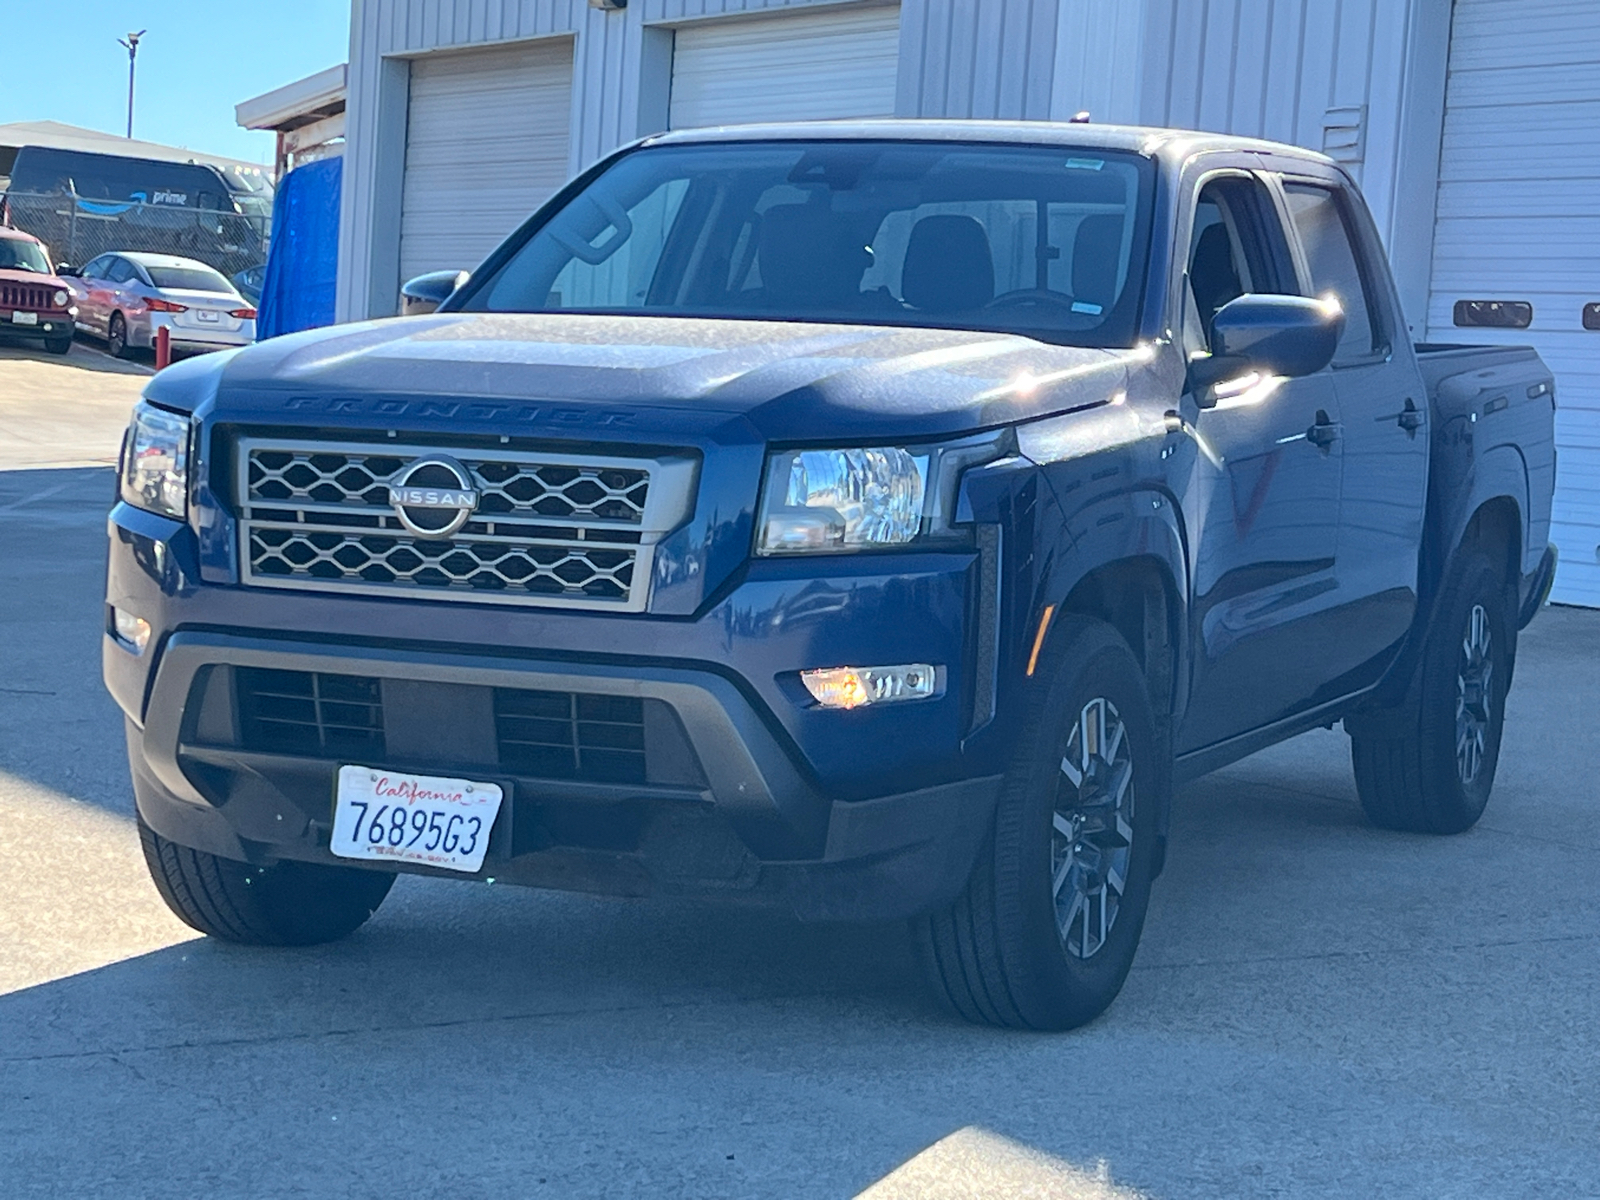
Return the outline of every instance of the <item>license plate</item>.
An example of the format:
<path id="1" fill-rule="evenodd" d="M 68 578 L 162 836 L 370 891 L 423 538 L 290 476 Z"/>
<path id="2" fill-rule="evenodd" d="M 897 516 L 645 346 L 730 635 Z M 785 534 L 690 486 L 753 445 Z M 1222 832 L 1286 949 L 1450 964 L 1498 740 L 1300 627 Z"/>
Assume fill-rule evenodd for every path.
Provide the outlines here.
<path id="1" fill-rule="evenodd" d="M 502 788 L 492 783 L 410 774 L 349 765 L 339 768 L 331 852 L 345 858 L 417 864 L 469 873 L 480 871 L 491 833 L 502 801 Z"/>
<path id="2" fill-rule="evenodd" d="M 197 315 L 200 321 L 214 323 L 220 321 L 220 313 L 215 311 L 201 310 L 197 310 Z"/>
<path id="3" fill-rule="evenodd" d="M 12 320 L 14 324 L 21 325 L 37 325 L 39 321 L 39 317 L 37 313 L 32 312 L 14 311 L 12 315 Z"/>

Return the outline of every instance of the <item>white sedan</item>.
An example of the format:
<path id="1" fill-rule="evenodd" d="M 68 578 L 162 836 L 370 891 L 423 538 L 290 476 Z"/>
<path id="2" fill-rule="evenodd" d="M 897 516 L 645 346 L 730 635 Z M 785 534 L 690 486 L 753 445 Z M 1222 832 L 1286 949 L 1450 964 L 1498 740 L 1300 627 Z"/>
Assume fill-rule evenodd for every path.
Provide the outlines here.
<path id="1" fill-rule="evenodd" d="M 254 342 L 256 311 L 224 276 L 206 264 L 189 258 L 142 252 L 116 252 L 104 254 L 85 265 L 72 282 L 78 297 L 78 327 L 105 338 L 112 353 L 124 358 L 132 348 L 153 348 L 159 328 L 167 327 L 172 350 L 194 352 L 246 345 Z"/>

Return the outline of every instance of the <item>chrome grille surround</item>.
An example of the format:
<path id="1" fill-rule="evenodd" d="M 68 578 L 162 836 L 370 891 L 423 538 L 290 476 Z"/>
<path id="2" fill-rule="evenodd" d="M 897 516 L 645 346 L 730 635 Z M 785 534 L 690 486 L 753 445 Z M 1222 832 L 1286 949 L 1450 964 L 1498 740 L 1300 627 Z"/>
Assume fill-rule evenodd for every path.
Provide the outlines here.
<path id="1" fill-rule="evenodd" d="M 242 581 L 247 585 L 473 602 L 637 612 L 647 607 L 655 544 L 687 518 L 692 507 L 696 460 L 686 457 L 635 458 L 455 448 L 448 451 L 466 469 L 478 494 L 478 506 L 462 529 L 443 539 L 420 538 L 403 527 L 390 503 L 389 486 L 415 461 L 436 456 L 440 447 L 244 437 L 237 444 L 236 472 Z"/>

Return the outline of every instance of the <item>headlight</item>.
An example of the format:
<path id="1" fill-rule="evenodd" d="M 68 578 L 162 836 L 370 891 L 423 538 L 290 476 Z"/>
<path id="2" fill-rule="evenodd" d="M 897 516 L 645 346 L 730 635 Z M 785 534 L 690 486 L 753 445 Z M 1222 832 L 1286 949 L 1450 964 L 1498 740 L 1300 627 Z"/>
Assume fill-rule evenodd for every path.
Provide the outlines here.
<path id="1" fill-rule="evenodd" d="M 757 526 L 756 553 L 765 556 L 801 553 L 836 553 L 899 546 L 915 542 L 964 543 L 971 532 L 953 525 L 962 475 L 968 469 L 1015 453 L 1015 437 L 1008 429 L 975 435 L 936 446 L 784 451 L 770 456 Z"/>
<path id="2" fill-rule="evenodd" d="M 70 299 L 69 293 L 65 290 L 57 290 L 53 296 L 53 301 L 56 307 L 65 307 Z"/>
<path id="3" fill-rule="evenodd" d="M 768 464 L 767 485 L 761 513 L 758 551 L 765 555 L 812 552 L 831 552 L 906 544 L 921 532 L 929 459 L 900 448 L 867 448 L 863 449 L 789 451 L 773 455 Z"/>
<path id="4" fill-rule="evenodd" d="M 140 402 L 135 409 L 124 447 L 120 493 L 123 500 L 130 505 L 180 519 L 185 517 L 188 486 L 188 464 L 191 424 L 190 418 Z"/>

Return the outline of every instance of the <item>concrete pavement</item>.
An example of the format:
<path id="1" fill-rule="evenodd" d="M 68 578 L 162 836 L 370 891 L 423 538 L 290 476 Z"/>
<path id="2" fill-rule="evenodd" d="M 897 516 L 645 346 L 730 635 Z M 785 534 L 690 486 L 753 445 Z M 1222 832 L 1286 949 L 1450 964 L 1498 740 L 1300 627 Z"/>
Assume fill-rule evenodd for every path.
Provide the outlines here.
<path id="1" fill-rule="evenodd" d="M 168 915 L 146 879 L 134 836 L 118 712 L 98 687 L 103 520 L 112 478 L 105 470 L 0 471 L 0 918 L 0 1197 L 843 1196 L 1314 1196 L 1525 1197 L 1600 1193 L 1600 738 L 1600 613 L 1551 608 L 1525 634 L 1497 791 L 1479 828 L 1449 840 L 1378 833 L 1359 818 L 1342 733 L 1312 733 L 1185 788 L 1139 958 L 1123 996 L 1101 1021 L 1071 1036 L 1035 1036 L 964 1027 L 927 1011 L 899 927 L 805 927 L 774 913 L 676 901 L 623 901 L 404 878 L 375 919 L 348 942 L 312 950 L 256 951 L 201 940 Z"/>
<path id="2" fill-rule="evenodd" d="M 153 370 L 142 363 L 114 359 L 91 342 L 77 341 L 65 357 L 25 347 L 0 345 L 0 417 L 4 422 L 4 433 L 0 435 L 0 470 L 39 467 L 114 464 L 130 411 Z"/>

